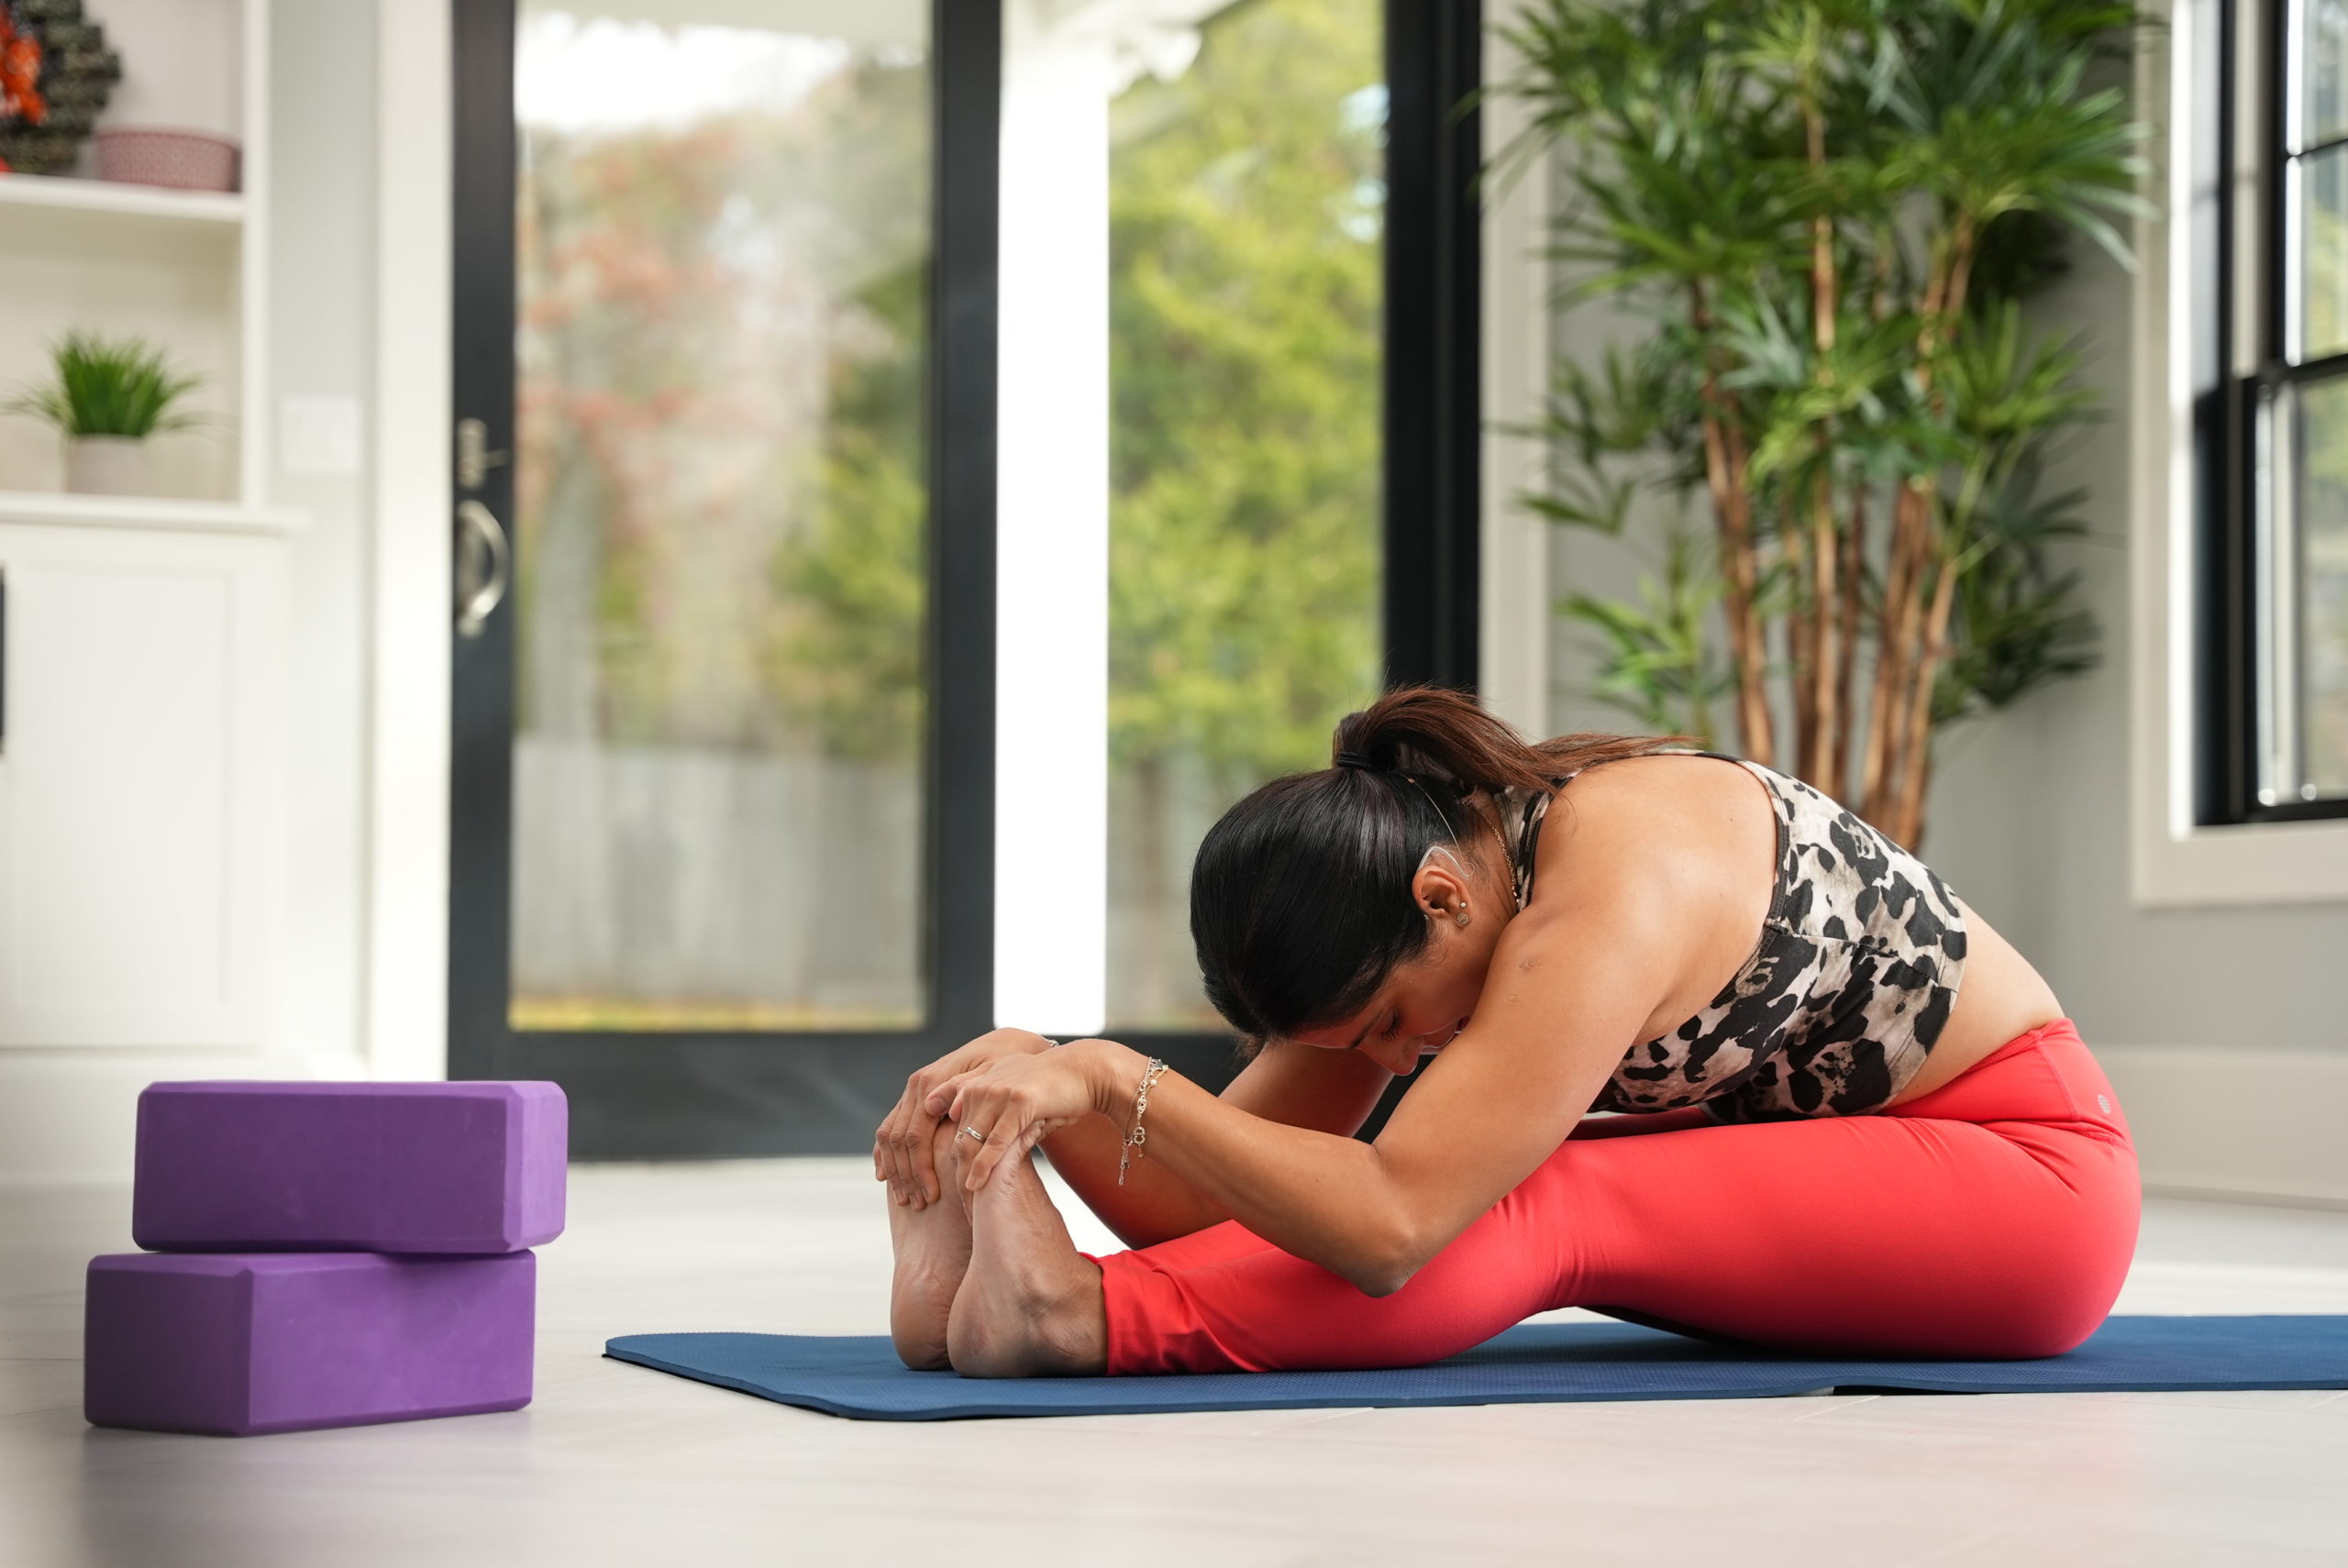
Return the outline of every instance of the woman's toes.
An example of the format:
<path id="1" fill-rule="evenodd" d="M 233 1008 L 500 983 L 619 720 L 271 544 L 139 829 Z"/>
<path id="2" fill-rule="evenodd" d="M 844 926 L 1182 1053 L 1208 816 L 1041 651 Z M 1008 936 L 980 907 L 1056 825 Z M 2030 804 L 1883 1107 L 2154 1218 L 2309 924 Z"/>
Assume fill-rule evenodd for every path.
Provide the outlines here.
<path id="1" fill-rule="evenodd" d="M 943 1192 L 939 1199 L 917 1209 L 892 1202 L 888 1208 L 895 1256 L 891 1304 L 891 1338 L 902 1360 L 917 1370 L 938 1370 L 947 1366 L 947 1335 L 951 1311 L 971 1256 L 971 1231 L 968 1213 L 947 1174 L 947 1155 L 939 1165 Z"/>

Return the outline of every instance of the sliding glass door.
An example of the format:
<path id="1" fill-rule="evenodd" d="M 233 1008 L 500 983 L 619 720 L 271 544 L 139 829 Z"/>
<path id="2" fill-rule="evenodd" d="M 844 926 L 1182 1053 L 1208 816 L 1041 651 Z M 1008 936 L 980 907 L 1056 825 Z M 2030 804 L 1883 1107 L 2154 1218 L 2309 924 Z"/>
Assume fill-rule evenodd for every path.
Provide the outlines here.
<path id="1" fill-rule="evenodd" d="M 997 1021 L 1143 1037 L 1211 1080 L 1231 1065 L 1189 955 L 1185 876 L 1197 839 L 1224 805 L 1267 777 L 1324 761 L 1328 727 L 1390 678 L 1472 679 L 1474 491 L 1428 486 L 1473 447 L 1472 270 L 1474 127 L 1449 112 L 1473 83 L 1478 9 L 1430 0 L 457 0 L 456 761 L 452 800 L 451 1070 L 461 1077 L 552 1077 L 571 1091 L 578 1149 L 593 1157 L 855 1150 L 910 1070 Z"/>
<path id="2" fill-rule="evenodd" d="M 460 1075 L 553 1077 L 572 1090 L 576 1146 L 593 1155 L 837 1148 L 912 1066 L 988 1026 L 992 464 L 993 171 L 998 25 L 990 6 L 899 0 L 459 0 L 458 43 L 456 785 L 452 805 L 451 1066 Z"/>

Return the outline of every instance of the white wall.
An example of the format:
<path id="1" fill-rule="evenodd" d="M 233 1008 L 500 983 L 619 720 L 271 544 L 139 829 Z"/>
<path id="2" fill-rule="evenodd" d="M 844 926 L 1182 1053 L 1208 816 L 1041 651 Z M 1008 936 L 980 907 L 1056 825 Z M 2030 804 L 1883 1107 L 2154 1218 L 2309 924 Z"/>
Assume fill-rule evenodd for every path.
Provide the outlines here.
<path id="1" fill-rule="evenodd" d="M 288 756 L 288 845 L 280 1022 L 287 1054 L 312 1059 L 322 1072 L 356 1074 L 364 1047 L 361 1015 L 365 921 L 371 518 L 366 443 L 360 443 L 349 472 L 286 472 L 287 467 L 326 468 L 282 447 L 271 499 L 305 510 L 309 523 L 293 540 Z M 373 384 L 376 79 L 374 0 L 295 0 L 272 6 L 273 213 L 271 239 L 272 399 L 338 400 L 364 411 Z"/>

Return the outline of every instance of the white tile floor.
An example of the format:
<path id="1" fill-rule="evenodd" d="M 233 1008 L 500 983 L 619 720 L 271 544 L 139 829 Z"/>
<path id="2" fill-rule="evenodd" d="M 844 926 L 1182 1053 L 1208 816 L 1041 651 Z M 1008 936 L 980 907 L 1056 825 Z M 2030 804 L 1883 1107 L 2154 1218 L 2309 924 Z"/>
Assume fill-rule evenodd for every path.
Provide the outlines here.
<path id="1" fill-rule="evenodd" d="M 869 1333 L 882 1322 L 887 1252 L 880 1197 L 855 1160 L 583 1169 L 574 1172 L 570 1233 L 543 1253 L 538 1398 L 515 1414 L 237 1441 L 93 1430 L 78 1416 L 80 1272 L 87 1254 L 127 1247 L 127 1192 L 0 1193 L 0 1564 L 251 1568 L 561 1563 L 1277 1564 L 1503 1563 L 1902 1565 L 2348 1565 L 2348 1394 L 1873 1397 L 893 1424 L 837 1421 L 599 1359 L 600 1342 L 614 1332 L 704 1328 Z M 2348 1311 L 2348 1214 L 2155 1201 L 2122 1311 Z"/>

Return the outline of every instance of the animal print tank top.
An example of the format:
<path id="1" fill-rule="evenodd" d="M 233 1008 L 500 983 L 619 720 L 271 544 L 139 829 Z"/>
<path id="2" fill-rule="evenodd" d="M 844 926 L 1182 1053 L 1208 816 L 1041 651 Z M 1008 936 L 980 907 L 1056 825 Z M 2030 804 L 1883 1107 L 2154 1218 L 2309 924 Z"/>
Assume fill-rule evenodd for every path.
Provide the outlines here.
<path id="1" fill-rule="evenodd" d="M 1650 1112 L 1700 1103 L 1720 1121 L 1747 1121 L 1865 1113 L 1885 1107 L 1924 1064 L 1952 1010 L 1967 949 L 1964 919 L 1952 892 L 1923 863 L 1810 785 L 1750 762 L 1721 756 L 1746 767 L 1767 788 L 1775 807 L 1778 865 L 1771 903 L 1755 951 L 1711 1003 L 1670 1033 L 1632 1048 L 1593 1106 L 1598 1111 Z M 1513 794 L 1502 817 L 1510 824 L 1519 908 L 1531 898 L 1538 834 L 1553 794 Z"/>

